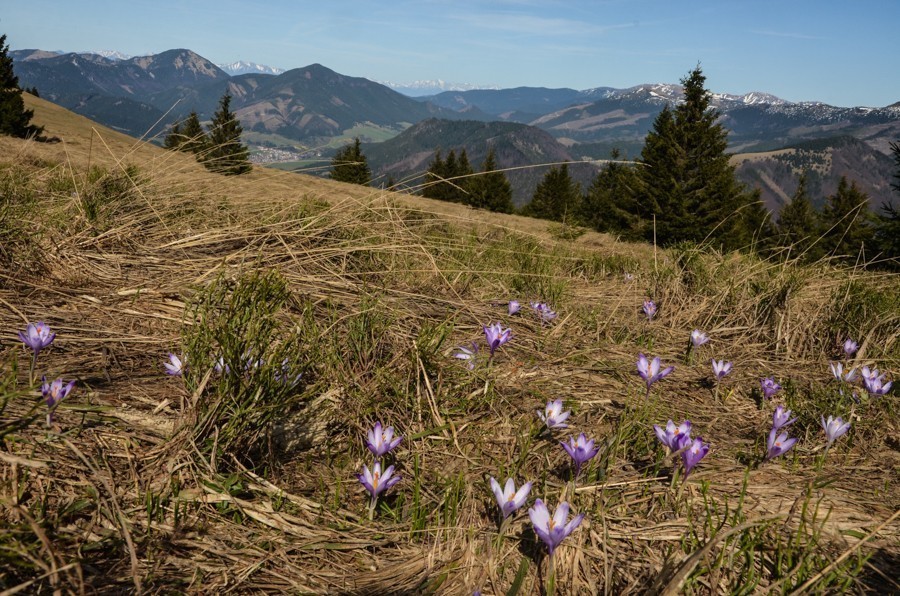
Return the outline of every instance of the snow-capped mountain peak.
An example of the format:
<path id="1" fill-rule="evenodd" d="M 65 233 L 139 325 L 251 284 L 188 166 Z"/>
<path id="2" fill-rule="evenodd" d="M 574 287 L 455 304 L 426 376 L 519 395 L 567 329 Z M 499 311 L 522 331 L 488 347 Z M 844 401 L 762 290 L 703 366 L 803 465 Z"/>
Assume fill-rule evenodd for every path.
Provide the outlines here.
<path id="1" fill-rule="evenodd" d="M 466 91 L 484 89 L 495 90 L 499 90 L 501 87 L 490 85 L 479 85 L 467 83 L 454 83 L 445 81 L 441 79 L 436 79 L 432 80 L 419 80 L 407 83 L 398 83 L 387 81 L 376 81 L 398 92 L 411 97 L 416 97 L 428 95 L 432 95 L 446 91 Z"/>
<path id="2" fill-rule="evenodd" d="M 232 63 L 218 64 L 217 66 L 230 75 L 234 76 L 244 74 L 265 74 L 278 75 L 286 71 L 278 67 L 274 67 L 241 60 Z"/>

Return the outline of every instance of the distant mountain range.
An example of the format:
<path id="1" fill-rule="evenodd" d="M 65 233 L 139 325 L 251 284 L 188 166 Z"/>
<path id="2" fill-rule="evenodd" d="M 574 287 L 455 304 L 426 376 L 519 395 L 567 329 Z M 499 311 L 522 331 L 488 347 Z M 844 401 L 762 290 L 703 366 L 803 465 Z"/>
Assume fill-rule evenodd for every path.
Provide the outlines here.
<path id="1" fill-rule="evenodd" d="M 41 96 L 99 122 L 135 136 L 160 135 L 174 122 L 196 109 L 202 121 L 210 119 L 222 95 L 228 91 L 249 142 L 292 148 L 333 146 L 357 135 L 365 142 L 386 141 L 366 147 L 379 171 L 400 178 L 425 169 L 436 147 L 454 148 L 450 130 L 477 168 L 490 142 L 507 152 L 499 160 L 502 167 L 516 167 L 551 161 L 606 158 L 615 147 L 627 158 L 637 157 L 654 120 L 665 105 L 677 104 L 683 98 L 680 85 L 649 84 L 623 89 L 600 87 L 585 90 L 536 88 L 440 90 L 454 86 L 439 80 L 389 86 L 335 72 L 319 64 L 283 71 L 244 61 L 220 66 L 185 48 L 147 56 L 129 57 L 110 51 L 77 54 L 23 49 L 10 52 L 21 86 L 37 88 Z M 720 112 L 720 121 L 729 131 L 730 151 L 756 154 L 740 166 L 741 177 L 762 186 L 769 205 L 776 207 L 791 188 L 777 157 L 766 152 L 818 142 L 831 148 L 821 158 L 830 170 L 821 180 L 824 189 L 839 175 L 850 175 L 874 198 L 884 197 L 882 171 L 890 141 L 900 140 L 900 102 L 884 107 L 837 107 L 818 102 L 790 102 L 762 92 L 741 95 L 715 94 L 712 103 Z M 523 172 L 514 183 L 517 202 L 522 202 L 534 180 Z M 416 98 L 406 95 L 427 89 L 440 92 Z M 517 125 L 514 129 L 499 128 L 499 124 Z"/>
<path id="2" fill-rule="evenodd" d="M 430 96 L 445 91 L 467 91 L 479 89 L 500 89 L 496 86 L 484 86 L 465 83 L 453 83 L 444 81 L 440 79 L 433 80 L 420 80 L 409 83 L 399 83 L 384 81 L 378 81 L 382 84 L 405 95 L 412 97 Z"/>

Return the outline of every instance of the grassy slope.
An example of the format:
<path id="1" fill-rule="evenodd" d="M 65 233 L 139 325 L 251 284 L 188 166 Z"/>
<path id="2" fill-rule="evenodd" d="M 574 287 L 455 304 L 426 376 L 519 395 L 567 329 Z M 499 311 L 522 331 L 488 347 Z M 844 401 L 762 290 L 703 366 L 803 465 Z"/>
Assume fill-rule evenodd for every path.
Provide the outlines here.
<path id="1" fill-rule="evenodd" d="M 238 179 L 209 175 L 189 157 L 145 146 L 34 98 L 37 121 L 66 142 L 47 146 L 0 137 L 2 189 L 17 211 L 3 248 L 5 274 L 0 278 L 0 327 L 8 403 L 0 421 L 0 523 L 4 524 L 0 585 L 96 591 L 380 593 L 414 591 L 505 593 L 519 579 L 522 593 L 536 593 L 548 566 L 521 511 L 503 543 L 496 543 L 496 514 L 486 476 L 535 480 L 532 495 L 553 504 L 564 497 L 588 518 L 556 555 L 559 593 L 644 593 L 649 589 L 787 591 L 806 582 L 877 593 L 895 590 L 900 541 L 896 397 L 854 403 L 838 397 L 826 365 L 847 334 L 862 342 L 857 360 L 897 372 L 900 359 L 897 276 L 769 264 L 742 256 L 660 251 L 587 232 L 573 242 L 557 242 L 546 222 L 495 214 L 260 168 Z M 251 419 L 261 406 L 217 419 L 215 432 L 203 425 L 222 385 L 199 369 L 183 381 L 161 374 L 164 356 L 205 333 L 185 308 L 221 274 L 238 281 L 253 271 L 277 270 L 293 296 L 277 314 L 281 331 L 298 333 L 304 349 L 294 354 L 305 370 L 301 393 L 279 403 L 269 439 L 243 449 L 257 428 L 229 434 L 236 418 Z M 32 320 L 46 320 L 59 335 L 40 357 L 37 371 L 79 381 L 48 433 L 39 408 L 33 425 L 10 430 L 39 398 L 27 390 L 28 360 L 14 333 Z M 405 438 L 394 456 L 403 479 L 387 496 L 372 523 L 365 519 L 366 500 L 354 476 L 370 458 L 363 446 L 365 431 L 376 419 L 395 426 Z M 565 452 L 539 430 L 534 410 L 558 397 L 574 412 L 566 436 L 583 431 L 600 442 L 601 451 L 572 492 Z M 675 481 L 649 426 L 670 418 L 691 420 L 712 451 L 685 483 Z M 800 415 L 791 432 L 801 440 L 787 457 L 757 466 L 773 406 L 756 402 L 751 391 L 770 373 L 787 387 L 779 399 Z M 515 333 L 490 366 L 470 372 L 449 356 L 453 347 L 482 337 L 481 325 L 500 319 Z M 677 366 L 646 401 L 633 365 L 640 350 Z M 853 416 L 853 428 L 822 460 L 820 413 Z M 550 300 L 561 316 L 549 327 L 528 314 L 507 317 L 509 298 Z M 718 397 L 705 383 L 712 356 L 736 362 Z M 696 365 L 683 362 L 688 333 L 699 326 L 713 337 Z M 647 296 L 661 304 L 657 319 L 648 324 L 638 309 Z M 737 575 L 745 553 L 757 575 Z M 108 174 L 88 176 L 88 166 L 102 166 Z"/>

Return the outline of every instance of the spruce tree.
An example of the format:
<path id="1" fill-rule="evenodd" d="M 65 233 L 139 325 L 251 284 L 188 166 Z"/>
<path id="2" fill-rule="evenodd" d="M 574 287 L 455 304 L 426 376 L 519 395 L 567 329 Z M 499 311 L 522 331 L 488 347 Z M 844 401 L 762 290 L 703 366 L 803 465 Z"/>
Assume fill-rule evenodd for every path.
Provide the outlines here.
<path id="1" fill-rule="evenodd" d="M 482 166 L 480 174 L 470 179 L 468 186 L 469 193 L 467 203 L 473 207 L 487 209 L 494 212 L 511 213 L 515 210 L 512 200 L 512 190 L 511 185 L 503 172 L 497 171 L 494 149 L 490 148 Z"/>
<path id="2" fill-rule="evenodd" d="M 576 220 L 582 199 L 580 187 L 570 176 L 568 170 L 568 164 L 563 163 L 559 168 L 552 166 L 536 188 L 532 200 L 523 211 L 524 215 L 568 223 Z"/>
<path id="3" fill-rule="evenodd" d="M 699 65 L 682 80 L 684 100 L 672 110 L 663 109 L 647 137 L 641 160 L 645 167 L 640 168 L 641 184 L 638 199 L 644 210 L 649 209 L 656 218 L 656 237 L 659 244 L 668 245 L 682 241 L 700 242 L 708 238 L 714 240 L 724 248 L 737 248 L 749 232 L 742 229 L 747 220 L 737 214 L 745 207 L 752 207 L 755 200 L 737 180 L 727 152 L 727 130 L 716 122 L 720 114 L 710 107 L 712 95 L 705 87 L 705 78 Z"/>
<path id="4" fill-rule="evenodd" d="M 209 140 L 201 125 L 198 115 L 195 111 L 191 111 L 188 117 L 184 122 L 180 131 L 182 138 L 182 142 L 179 148 L 182 151 L 191 152 L 201 156 L 209 144 Z"/>
<path id="5" fill-rule="evenodd" d="M 23 91 L 19 86 L 18 79 L 14 72 L 12 57 L 8 55 L 9 47 L 6 43 L 6 35 L 0 35 L 0 134 L 21 138 L 26 138 L 39 135 L 43 131 L 43 127 L 39 127 L 30 123 L 33 116 L 33 110 L 26 110 L 22 95 Z"/>
<path id="6" fill-rule="evenodd" d="M 332 161 L 332 170 L 330 176 L 333 180 L 366 186 L 370 185 L 371 179 L 371 171 L 368 165 L 366 157 L 361 150 L 360 138 L 356 137 L 353 144 L 349 144 L 342 148 L 334 157 Z"/>
<path id="7" fill-rule="evenodd" d="M 441 186 L 446 176 L 446 170 L 445 163 L 442 157 L 440 149 L 435 150 L 434 157 L 427 170 L 422 190 L 422 195 L 427 198 L 440 199 L 441 191 Z"/>
<path id="8" fill-rule="evenodd" d="M 242 128 L 234 113 L 230 111 L 231 95 L 226 92 L 220 100 L 219 105 L 208 128 L 208 147 L 202 156 L 202 160 L 205 166 L 212 171 L 228 175 L 239 175 L 250 171 L 252 167 L 249 161 L 249 149 L 240 142 Z"/>
<path id="9" fill-rule="evenodd" d="M 593 179 L 585 195 L 581 208 L 581 219 L 587 225 L 600 232 L 620 233 L 629 236 L 635 234 L 637 223 L 637 208 L 634 201 L 637 182 L 637 174 L 633 166 L 617 162 L 620 156 L 619 150 L 615 149 L 611 153 L 611 160 L 605 164 Z"/>
<path id="10" fill-rule="evenodd" d="M 172 150 L 177 150 L 181 147 L 183 140 L 181 133 L 181 122 L 176 120 L 172 125 L 164 140 L 164 148 Z"/>
<path id="11" fill-rule="evenodd" d="M 827 198 L 822 218 L 822 232 L 824 249 L 831 255 L 856 257 L 863 248 L 872 241 L 873 234 L 868 207 L 868 196 L 858 188 L 855 182 L 848 183 L 846 177 L 842 175 L 836 192 Z"/>
<path id="12" fill-rule="evenodd" d="M 798 187 L 789 203 L 781 209 L 778 221 L 778 244 L 782 247 L 790 250 L 790 256 L 797 256 L 804 255 L 807 260 L 814 260 L 820 256 L 819 251 L 811 252 L 818 235 L 820 228 L 819 215 L 813 207 L 807 191 L 807 175 L 804 171 L 799 178 Z"/>

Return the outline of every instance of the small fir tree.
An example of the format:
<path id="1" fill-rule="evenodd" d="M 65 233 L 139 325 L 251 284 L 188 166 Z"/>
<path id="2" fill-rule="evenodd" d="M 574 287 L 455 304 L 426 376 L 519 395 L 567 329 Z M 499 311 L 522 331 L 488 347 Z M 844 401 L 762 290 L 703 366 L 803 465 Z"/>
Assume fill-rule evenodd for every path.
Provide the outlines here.
<path id="1" fill-rule="evenodd" d="M 855 182 L 848 183 L 846 177 L 842 175 L 836 192 L 827 198 L 822 217 L 822 232 L 824 248 L 830 255 L 856 257 L 865 246 L 871 242 L 873 235 L 867 195 L 858 188 Z"/>
<path id="2" fill-rule="evenodd" d="M 569 223 L 576 218 L 582 200 L 580 186 L 569 176 L 568 165 L 564 163 L 558 168 L 554 166 L 550 168 L 536 188 L 532 200 L 523 211 L 524 214 L 540 218 Z"/>
<path id="3" fill-rule="evenodd" d="M 6 35 L 0 35 L 0 134 L 21 138 L 33 137 L 41 134 L 44 128 L 31 124 L 34 110 L 26 110 L 22 95 L 23 91 L 19 86 L 19 81 L 14 72 L 12 57 L 8 55 L 9 47 L 6 43 Z"/>
<path id="4" fill-rule="evenodd" d="M 201 157 L 205 166 L 212 171 L 228 175 L 239 175 L 250 171 L 252 167 L 249 161 L 249 149 L 240 142 L 242 128 L 234 113 L 230 109 L 231 95 L 226 92 L 223 96 L 209 126 L 208 141 L 208 147 Z"/>
<path id="5" fill-rule="evenodd" d="M 471 178 L 468 187 L 469 193 L 467 203 L 473 207 L 487 209 L 494 212 L 511 213 L 515 210 L 512 200 L 512 189 L 511 185 L 503 172 L 497 170 L 494 151 L 491 147 L 482 165 L 481 174 Z"/>
<path id="6" fill-rule="evenodd" d="M 422 190 L 422 195 L 427 198 L 440 199 L 442 185 L 443 181 L 446 177 L 446 170 L 445 163 L 442 157 L 440 149 L 437 149 L 425 175 L 425 180 Z"/>
<path id="7" fill-rule="evenodd" d="M 182 151 L 191 152 L 198 155 L 202 155 L 209 143 L 207 136 L 201 125 L 198 115 L 195 111 L 191 111 L 188 117 L 184 122 L 180 131 L 183 140 L 179 149 Z"/>
<path id="8" fill-rule="evenodd" d="M 897 181 L 891 184 L 892 189 L 900 193 L 900 141 L 896 142 L 891 142 L 890 147 L 895 164 L 895 173 L 893 178 Z"/>
<path id="9" fill-rule="evenodd" d="M 611 153 L 611 161 L 607 162 L 592 180 L 581 206 L 581 219 L 587 225 L 600 232 L 620 233 L 630 237 L 635 233 L 637 226 L 637 208 L 634 202 L 637 182 L 637 175 L 633 166 L 618 162 L 621 153 L 615 148 Z"/>
<path id="10" fill-rule="evenodd" d="M 807 175 L 804 171 L 799 178 L 798 187 L 789 203 L 782 208 L 779 216 L 777 228 L 778 242 L 780 246 L 789 250 L 788 255 L 795 257 L 803 255 L 806 260 L 814 260 L 820 256 L 818 249 L 813 254 L 813 247 L 820 229 L 820 220 L 819 215 L 812 206 L 807 189 Z"/>
<path id="11" fill-rule="evenodd" d="M 368 165 L 366 156 L 362 153 L 360 140 L 357 136 L 352 144 L 349 144 L 342 148 L 334 157 L 332 161 L 332 170 L 330 176 L 333 180 L 366 186 L 370 185 L 371 179 L 371 171 Z"/>

